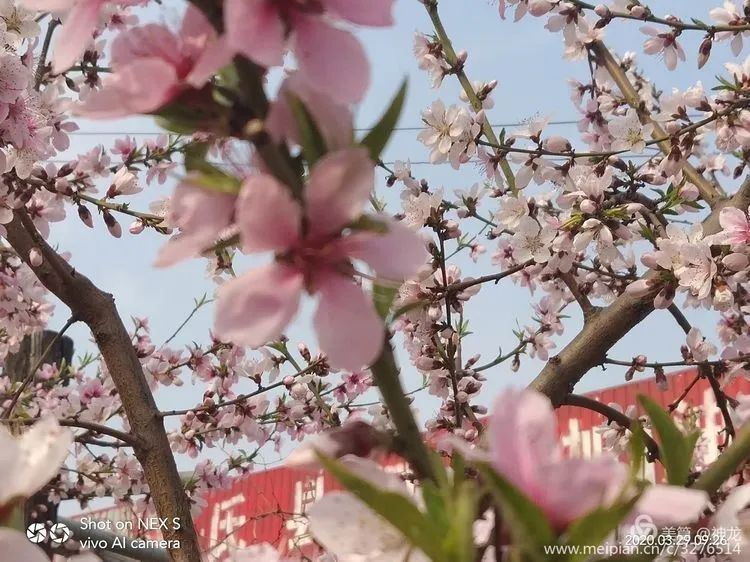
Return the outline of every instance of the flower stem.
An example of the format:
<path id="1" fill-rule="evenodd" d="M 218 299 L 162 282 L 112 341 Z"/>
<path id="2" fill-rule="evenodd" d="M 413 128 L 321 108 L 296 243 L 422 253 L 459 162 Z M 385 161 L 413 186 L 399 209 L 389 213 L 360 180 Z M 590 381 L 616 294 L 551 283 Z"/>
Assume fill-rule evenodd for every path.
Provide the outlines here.
<path id="1" fill-rule="evenodd" d="M 411 464 L 414 471 L 419 478 L 435 479 L 435 474 L 428 450 L 423 440 L 401 382 L 392 347 L 389 341 L 385 341 L 381 355 L 371 367 L 373 378 L 379 389 L 403 445 L 404 454 Z"/>

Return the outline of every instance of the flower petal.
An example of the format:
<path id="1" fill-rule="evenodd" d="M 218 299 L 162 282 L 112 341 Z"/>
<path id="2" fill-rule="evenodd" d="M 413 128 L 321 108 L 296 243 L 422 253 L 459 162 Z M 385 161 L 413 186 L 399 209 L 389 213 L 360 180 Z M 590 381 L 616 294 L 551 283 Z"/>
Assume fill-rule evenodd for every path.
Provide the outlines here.
<path id="1" fill-rule="evenodd" d="M 320 296 L 320 301 L 314 317 L 314 324 L 321 350 L 327 355 L 332 366 L 352 371 L 371 364 L 378 357 L 384 341 L 383 324 L 370 298 L 350 279 L 336 273 L 331 273 L 318 276 L 316 286 Z"/>
<path id="2" fill-rule="evenodd" d="M 277 66 L 283 64 L 284 40 L 284 29 L 278 11 L 274 6 L 275 2 L 269 2 L 265 0 L 227 0 L 224 5 L 224 18 L 228 45 L 235 51 L 263 66 Z"/>
<path id="3" fill-rule="evenodd" d="M 370 81 L 369 63 L 362 45 L 351 33 L 330 26 L 319 20 L 304 18 L 297 22 L 294 43 L 294 51 L 297 58 L 300 76 L 317 90 L 328 95 L 334 100 L 340 103 L 353 103 L 361 101 L 367 91 Z"/>
<path id="4" fill-rule="evenodd" d="M 375 26 L 388 26 L 394 23 L 392 12 L 393 8 L 393 0 L 324 0 L 323 3 L 328 11 L 332 12 L 341 18 L 358 25 Z"/>
<path id="5" fill-rule="evenodd" d="M 501 394 L 495 403 L 488 433 L 493 437 L 490 444 L 493 465 L 499 473 L 530 495 L 541 484 L 545 477 L 540 472 L 541 468 L 560 457 L 555 427 L 556 423 L 554 413 L 550 402 L 544 395 L 528 390 L 507 389 Z"/>
<path id="6" fill-rule="evenodd" d="M 60 31 L 60 37 L 55 46 L 53 61 L 53 72 L 59 74 L 71 67 L 83 53 L 86 47 L 92 39 L 93 34 L 99 23 L 101 11 L 105 4 L 105 0 L 81 0 L 72 6 L 65 19 L 63 27 Z"/>
<path id="7" fill-rule="evenodd" d="M 310 530 L 318 542 L 324 546 L 326 551 L 346 560 L 389 561 L 398 560 L 421 561 L 426 560 L 420 552 L 409 552 L 410 545 L 400 531 L 370 509 L 352 494 L 348 492 L 333 491 L 326 494 L 308 510 Z"/>
<path id="8" fill-rule="evenodd" d="M 428 256 L 424 242 L 418 234 L 399 222 L 385 218 L 377 218 L 386 224 L 388 231 L 383 234 L 371 232 L 358 232 L 342 239 L 338 246 L 351 258 L 362 260 L 374 269 L 378 276 L 385 279 L 400 281 L 408 278 L 415 274 L 425 262 Z"/>
<path id="9" fill-rule="evenodd" d="M 300 206 L 291 196 L 288 189 L 270 175 L 261 174 L 249 177 L 244 183 L 236 204 L 236 221 L 240 231 L 242 247 L 245 252 L 256 252 L 280 250 L 291 247 L 298 238 L 302 212 Z"/>
<path id="10" fill-rule="evenodd" d="M 119 67 L 116 72 L 106 79 L 101 90 L 93 91 L 87 96 L 84 102 L 75 107 L 75 113 L 96 119 L 122 117 L 140 113 L 143 114 L 153 112 L 167 103 L 177 91 L 178 81 L 175 68 L 166 61 L 159 58 L 137 59 L 130 64 Z"/>
<path id="11" fill-rule="evenodd" d="M 249 271 L 237 278 L 223 284 L 217 291 L 217 299 L 215 329 L 217 336 L 242 345 L 257 347 L 279 337 L 297 311 L 302 293 L 304 280 L 302 275 L 294 269 L 277 263 L 273 263 Z"/>
<path id="12" fill-rule="evenodd" d="M 672 525 L 683 525 L 696 521 L 709 503 L 709 498 L 706 492 L 677 486 L 655 485 L 646 489 L 636 505 L 636 510 L 640 513 L 650 516 L 657 526 Z"/>
<path id="13" fill-rule="evenodd" d="M 374 187 L 374 166 L 365 148 L 342 150 L 328 155 L 319 161 L 312 171 L 305 195 L 310 223 L 310 232 L 312 236 L 336 233 L 347 224 L 359 216 Z"/>
<path id="14" fill-rule="evenodd" d="M 2 527 L 0 530 L 0 551 L 2 551 L 3 559 L 6 560 L 30 562 L 50 562 L 43 550 L 28 541 L 25 535 L 18 531 L 13 529 Z"/>
<path id="15" fill-rule="evenodd" d="M 166 219 L 168 224 L 181 228 L 182 232 L 174 237 L 161 249 L 154 264 L 158 267 L 166 267 L 188 258 L 196 256 L 214 243 L 222 230 L 229 225 L 233 214 L 236 197 L 229 194 L 216 193 L 194 185 L 187 179 L 179 185 L 170 199 L 168 213 Z"/>

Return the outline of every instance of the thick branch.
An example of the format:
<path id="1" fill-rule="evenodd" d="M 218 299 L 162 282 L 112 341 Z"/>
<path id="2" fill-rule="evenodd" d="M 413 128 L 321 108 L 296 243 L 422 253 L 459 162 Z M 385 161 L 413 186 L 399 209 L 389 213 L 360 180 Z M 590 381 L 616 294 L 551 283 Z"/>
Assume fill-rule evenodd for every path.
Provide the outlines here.
<path id="1" fill-rule="evenodd" d="M 171 549 L 172 558 L 177 562 L 200 562 L 201 558 L 196 534 L 190 512 L 190 506 L 181 481 L 162 421 L 131 340 L 116 309 L 113 297 L 99 289 L 87 278 L 75 270 L 43 240 L 24 211 L 20 210 L 15 212 L 13 221 L 6 226 L 8 240 L 17 253 L 31 268 L 44 286 L 69 307 L 73 315 L 88 325 L 92 333 L 118 392 L 133 435 L 137 441 L 134 451 L 143 468 L 159 517 L 177 518 L 181 524 L 180 530 L 164 530 L 164 539 L 179 542 L 180 547 Z M 44 257 L 40 266 L 32 266 L 29 262 L 30 251 L 37 247 Z"/>
<path id="2" fill-rule="evenodd" d="M 634 327 L 653 311 L 653 303 L 651 298 L 637 298 L 623 292 L 612 304 L 595 315 L 586 323 L 576 337 L 557 355 L 552 357 L 530 386 L 548 396 L 555 406 L 559 406 L 567 394 L 572 393 L 576 383 L 591 369 L 604 361 L 609 350 Z M 750 178 L 749 176 L 731 199 L 718 201 L 712 212 L 703 222 L 703 230 L 706 235 L 713 234 L 721 230 L 718 219 L 720 209 L 727 206 L 745 209 L 750 205 Z"/>
<path id="3" fill-rule="evenodd" d="M 588 46 L 597 57 L 599 61 L 606 69 L 624 96 L 628 104 L 638 111 L 642 122 L 654 124 L 653 138 L 658 139 L 668 138 L 667 133 L 658 122 L 652 119 L 648 112 L 642 106 L 640 97 L 624 71 L 617 62 L 607 47 L 600 41 L 594 41 Z M 717 189 L 696 170 L 687 160 L 682 166 L 683 173 L 688 180 L 696 186 L 702 197 L 710 207 L 714 207 L 721 197 Z M 660 140 L 658 146 L 667 157 L 671 151 L 671 143 L 667 140 Z"/>

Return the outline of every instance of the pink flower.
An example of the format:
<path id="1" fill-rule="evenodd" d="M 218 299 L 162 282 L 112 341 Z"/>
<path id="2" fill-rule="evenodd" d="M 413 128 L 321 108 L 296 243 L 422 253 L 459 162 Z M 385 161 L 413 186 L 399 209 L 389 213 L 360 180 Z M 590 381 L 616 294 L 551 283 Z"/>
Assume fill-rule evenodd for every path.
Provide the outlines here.
<path id="1" fill-rule="evenodd" d="M 188 85 L 200 86 L 224 61 L 207 62 L 209 47 L 215 39 L 215 31 L 200 11 L 190 6 L 186 11 L 180 32 L 176 33 L 161 24 L 150 24 L 125 31 L 118 35 L 112 45 L 112 65 L 115 72 L 104 80 L 102 89 L 90 93 L 78 108 L 80 114 L 94 118 L 109 118 L 126 116 L 133 114 L 154 112 L 179 95 Z M 212 66 L 209 72 L 205 65 Z"/>
<path id="2" fill-rule="evenodd" d="M 268 175 L 260 174 L 247 178 L 238 198 L 204 191 L 187 183 L 180 186 L 170 206 L 169 222 L 183 230 L 161 251 L 157 264 L 168 265 L 206 249 L 231 222 L 233 215 L 240 234 L 241 248 L 245 253 L 274 252 L 276 259 L 270 264 L 250 271 L 222 285 L 218 292 L 216 335 L 240 344 L 256 347 L 277 338 L 295 315 L 304 290 L 320 297 L 314 322 L 321 348 L 334 366 L 349 370 L 355 370 L 374 361 L 383 344 L 383 325 L 368 294 L 355 282 L 353 260 L 366 262 L 380 278 L 398 281 L 410 276 L 425 262 L 426 252 L 421 239 L 406 227 L 385 217 L 376 217 L 386 231 L 357 230 L 341 232 L 358 217 L 374 186 L 374 167 L 365 149 L 348 149 L 329 154 L 314 167 L 304 194 L 304 206 L 292 198 L 287 188 Z"/>
<path id="3" fill-rule="evenodd" d="M 744 245 L 750 242 L 750 225 L 747 214 L 742 210 L 732 207 L 726 207 L 721 210 L 719 220 L 724 231 L 716 237 L 724 242 L 733 245 Z"/>
<path id="4" fill-rule="evenodd" d="M 544 395 L 528 390 L 508 389 L 501 394 L 495 404 L 495 409 L 488 429 L 490 433 L 490 458 L 494 468 L 542 509 L 556 529 L 563 530 L 573 521 L 601 506 L 605 506 L 615 501 L 628 486 L 628 467 L 617 460 L 614 456 L 604 455 L 590 459 L 564 458 L 558 441 L 552 405 Z M 641 497 L 636 507 L 636 511 L 650 514 L 657 524 L 679 524 L 691 521 L 698 517 L 708 500 L 706 493 L 670 486 L 650 486 Z"/>
<path id="5" fill-rule="evenodd" d="M 644 52 L 651 55 L 662 53 L 667 70 L 674 70 L 679 60 L 685 61 L 686 57 L 684 51 L 677 41 L 676 36 L 672 33 L 661 33 L 655 28 L 649 26 L 645 26 L 640 29 L 644 34 L 648 35 L 652 38 L 646 40 L 644 44 Z"/>
<path id="6" fill-rule="evenodd" d="M 295 54 L 300 75 L 310 85 L 339 103 L 350 103 L 362 100 L 369 83 L 369 66 L 363 47 L 352 34 L 330 23 L 343 20 L 356 25 L 387 26 L 392 24 L 392 0 L 320 0 L 316 2 L 303 2 L 284 0 L 226 0 L 224 8 L 226 34 L 224 40 L 228 51 L 238 53 L 263 66 L 278 66 L 282 64 L 285 50 L 289 47 Z"/>
<path id="7" fill-rule="evenodd" d="M 60 73 L 71 67 L 85 50 L 101 22 L 102 13 L 107 6 L 113 3 L 106 0 L 21 0 L 21 4 L 24 8 L 41 11 L 59 13 L 65 13 L 64 24 L 59 33 L 60 38 L 55 45 L 53 63 L 53 69 L 54 73 Z M 116 5 L 127 6 L 141 4 L 144 0 L 117 0 Z"/>

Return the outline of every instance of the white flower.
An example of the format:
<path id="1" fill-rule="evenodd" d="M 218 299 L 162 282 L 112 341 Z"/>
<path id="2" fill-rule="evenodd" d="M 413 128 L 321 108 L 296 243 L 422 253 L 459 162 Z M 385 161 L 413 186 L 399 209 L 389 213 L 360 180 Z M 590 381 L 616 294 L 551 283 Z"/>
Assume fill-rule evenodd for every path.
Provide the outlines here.
<path id="1" fill-rule="evenodd" d="M 556 235 L 553 229 L 546 226 L 543 229 L 536 220 L 526 216 L 521 218 L 515 233 L 511 241 L 513 252 L 513 258 L 520 263 L 533 259 L 536 263 L 546 263 L 550 258 L 550 249 L 551 243 Z"/>
<path id="2" fill-rule="evenodd" d="M 142 189 L 138 184 L 137 177 L 124 166 L 119 168 L 115 175 L 113 176 L 112 183 L 106 195 L 111 198 L 120 195 L 132 195 L 140 192 Z"/>
<path id="3" fill-rule="evenodd" d="M 471 131 L 474 121 L 466 110 L 455 105 L 446 108 L 442 101 L 438 100 L 432 103 L 430 108 L 422 112 L 422 118 L 428 128 L 419 133 L 418 139 L 427 146 L 431 148 L 430 159 L 431 163 L 441 163 L 446 161 L 454 143 L 460 142 L 466 133 Z"/>
<path id="4" fill-rule="evenodd" d="M 745 24 L 744 18 L 732 0 L 725 0 L 723 8 L 713 8 L 709 13 L 710 17 L 716 21 L 717 25 L 724 26 L 741 25 Z M 716 34 L 716 39 L 721 41 L 731 38 L 731 46 L 732 52 L 735 56 L 739 56 L 743 48 L 743 35 L 748 32 L 736 32 L 724 31 Z"/>
<path id="5" fill-rule="evenodd" d="M 748 506 L 750 506 L 750 484 L 746 484 L 733 489 L 713 517 L 713 523 L 717 528 L 730 529 L 740 529 L 739 536 L 733 536 L 731 532 L 726 552 L 740 552 L 733 560 L 747 560 L 746 554 L 750 549 L 750 531 L 748 521 Z"/>
<path id="6" fill-rule="evenodd" d="M 19 437 L 12 435 L 4 426 L 0 426 L 0 473 L 2 477 L 0 484 L 0 506 L 5 506 L 18 497 L 30 497 L 57 474 L 59 468 L 67 456 L 74 437 L 69 430 L 61 428 L 53 417 L 45 417 Z"/>
<path id="7" fill-rule="evenodd" d="M 595 431 L 601 435 L 603 449 L 617 453 L 621 453 L 625 451 L 630 437 L 630 432 L 625 428 L 614 421 L 611 421 L 595 428 Z M 608 403 L 610 407 L 631 419 L 635 418 L 637 413 L 634 405 L 631 405 L 623 412 L 622 406 L 616 403 Z"/>
<path id="8" fill-rule="evenodd" d="M 335 555 L 340 562 L 391 562 L 396 561 L 427 562 L 428 558 L 420 550 L 415 550 L 401 532 L 373 511 L 351 493 L 343 491 L 335 491 L 325 495 L 308 510 L 309 527 L 312 535 L 330 553 Z M 387 473 L 375 462 L 357 457 L 349 456 L 340 460 L 347 470 L 368 481 L 382 489 L 401 494 L 411 499 L 405 483 L 396 475 Z"/>
<path id="9" fill-rule="evenodd" d="M 706 361 L 717 352 L 717 348 L 712 344 L 705 340 L 700 330 L 696 328 L 691 328 L 686 338 L 686 343 L 692 354 L 693 360 L 697 362 Z"/>
<path id="10" fill-rule="evenodd" d="M 500 205 L 500 209 L 496 214 L 497 220 L 504 226 L 510 229 L 515 229 L 519 224 L 523 217 L 528 216 L 529 212 L 529 208 L 528 203 L 523 196 L 513 197 L 515 196 L 507 196 L 502 198 Z"/>
<path id="11" fill-rule="evenodd" d="M 415 195 L 407 191 L 402 192 L 402 207 L 404 214 L 403 222 L 412 228 L 418 229 L 424 226 L 425 222 L 435 208 L 436 210 L 443 201 L 443 191 L 439 190 L 434 193 L 421 192 Z"/>
<path id="12" fill-rule="evenodd" d="M 642 125 L 635 109 L 629 108 L 625 116 L 613 117 L 609 124 L 609 131 L 613 138 L 612 147 L 613 150 L 631 150 L 636 153 L 642 153 L 646 146 L 646 139 L 651 137 L 654 127 L 652 124 Z"/>

